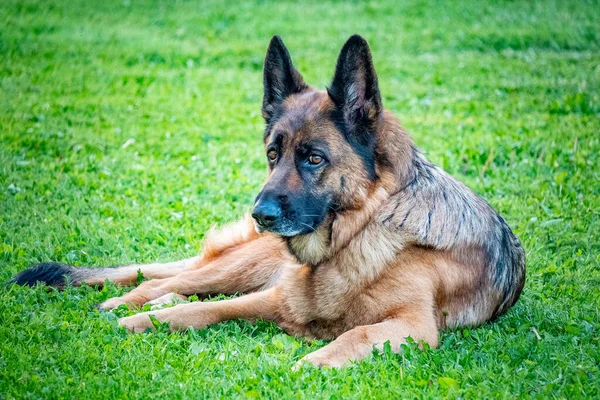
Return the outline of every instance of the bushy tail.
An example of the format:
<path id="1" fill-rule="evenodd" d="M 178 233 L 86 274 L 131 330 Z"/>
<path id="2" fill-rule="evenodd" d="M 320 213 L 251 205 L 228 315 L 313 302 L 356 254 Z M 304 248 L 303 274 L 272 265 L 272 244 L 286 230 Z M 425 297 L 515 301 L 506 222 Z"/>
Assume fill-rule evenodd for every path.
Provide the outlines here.
<path id="1" fill-rule="evenodd" d="M 502 217 L 498 216 L 500 223 L 498 246 L 498 250 L 492 263 L 492 278 L 495 284 L 496 288 L 499 288 L 502 294 L 502 299 L 494 311 L 491 319 L 495 319 L 505 313 L 516 303 L 520 296 L 524 286 L 526 277 L 526 265 L 525 252 L 520 242 L 506 223 Z"/>
<path id="2" fill-rule="evenodd" d="M 29 268 L 21 272 L 11 280 L 8 283 L 8 285 L 15 284 L 33 286 L 39 282 L 46 284 L 46 285 L 61 288 L 65 286 L 69 282 L 75 282 L 78 280 L 75 276 L 80 275 L 80 271 L 76 268 L 72 266 L 55 262 L 47 262 L 33 265 Z"/>

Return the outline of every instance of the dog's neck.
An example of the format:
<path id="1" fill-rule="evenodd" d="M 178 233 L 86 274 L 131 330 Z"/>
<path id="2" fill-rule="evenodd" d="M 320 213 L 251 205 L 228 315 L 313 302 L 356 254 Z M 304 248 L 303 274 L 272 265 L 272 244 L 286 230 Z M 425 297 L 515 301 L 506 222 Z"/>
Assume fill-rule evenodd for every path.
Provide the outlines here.
<path id="1" fill-rule="evenodd" d="M 378 181 L 369 191 L 361 207 L 332 214 L 312 233 L 292 237 L 287 239 L 288 248 L 300 263 L 315 267 L 331 258 L 346 247 L 351 240 L 362 231 L 369 222 L 376 216 L 377 212 L 389 197 L 389 191 Z"/>

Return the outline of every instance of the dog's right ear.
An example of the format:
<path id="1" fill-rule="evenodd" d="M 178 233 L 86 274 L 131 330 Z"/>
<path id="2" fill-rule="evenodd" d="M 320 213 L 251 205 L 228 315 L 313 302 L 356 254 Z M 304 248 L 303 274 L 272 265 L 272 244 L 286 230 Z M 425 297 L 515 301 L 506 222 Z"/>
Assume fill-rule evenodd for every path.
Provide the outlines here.
<path id="1" fill-rule="evenodd" d="M 264 92 L 262 108 L 262 114 L 267 124 L 273 116 L 276 106 L 280 104 L 289 96 L 293 94 L 298 93 L 307 87 L 301 75 L 294 67 L 289 53 L 281 38 L 277 35 L 272 38 L 265 58 L 263 79 L 264 87 Z"/>

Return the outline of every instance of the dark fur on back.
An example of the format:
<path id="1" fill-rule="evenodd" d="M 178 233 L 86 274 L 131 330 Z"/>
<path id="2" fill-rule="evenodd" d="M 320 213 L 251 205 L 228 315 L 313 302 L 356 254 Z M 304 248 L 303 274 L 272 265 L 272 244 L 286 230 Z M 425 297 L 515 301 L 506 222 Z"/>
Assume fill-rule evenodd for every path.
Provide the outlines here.
<path id="1" fill-rule="evenodd" d="M 482 296 L 474 295 L 467 309 L 471 308 L 480 310 L 474 313 L 466 312 L 458 319 L 459 325 L 471 320 L 472 316 L 485 314 L 481 309 L 488 308 L 488 319 L 493 319 L 503 314 L 518 300 L 525 282 L 525 254 L 520 242 L 505 221 L 485 200 L 463 184 L 429 161 L 413 145 L 410 165 L 407 169 L 406 183 L 399 185 L 403 188 L 392 197 L 387 209 L 381 216 L 382 224 L 397 232 L 407 234 L 416 244 L 441 251 L 448 251 L 452 259 L 466 265 L 481 264 L 484 269 L 478 285 Z M 491 298 L 490 289 L 500 297 L 491 309 L 484 305 Z"/>

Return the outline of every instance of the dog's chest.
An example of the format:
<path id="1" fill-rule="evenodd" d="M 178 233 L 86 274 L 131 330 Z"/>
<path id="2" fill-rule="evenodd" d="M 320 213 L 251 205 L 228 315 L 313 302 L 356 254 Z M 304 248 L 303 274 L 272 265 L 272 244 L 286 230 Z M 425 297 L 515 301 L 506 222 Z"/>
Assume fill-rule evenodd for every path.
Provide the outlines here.
<path id="1" fill-rule="evenodd" d="M 373 297 L 365 288 L 356 286 L 350 282 L 334 268 L 320 268 L 316 271 L 307 266 L 300 266 L 286 274 L 282 281 L 287 313 L 284 318 L 295 326 L 306 329 L 313 336 L 324 338 L 335 337 L 354 326 L 373 323 L 378 317 L 377 312 L 378 308 Z"/>
<path id="2" fill-rule="evenodd" d="M 307 326 L 318 337 L 326 337 L 328 332 L 336 332 L 333 336 L 359 325 L 377 323 L 385 314 L 402 296 L 397 282 L 390 287 L 389 280 L 391 272 L 390 268 L 394 264 L 403 241 L 397 234 L 383 230 L 379 226 L 369 225 L 363 229 L 362 233 L 351 239 L 343 249 L 317 267 L 297 266 L 290 268 L 282 279 L 283 291 L 289 320 L 299 326 Z M 297 250 L 307 252 L 300 255 L 323 253 L 322 248 L 330 250 L 325 246 L 320 247 L 311 242 L 304 242 Z"/>

